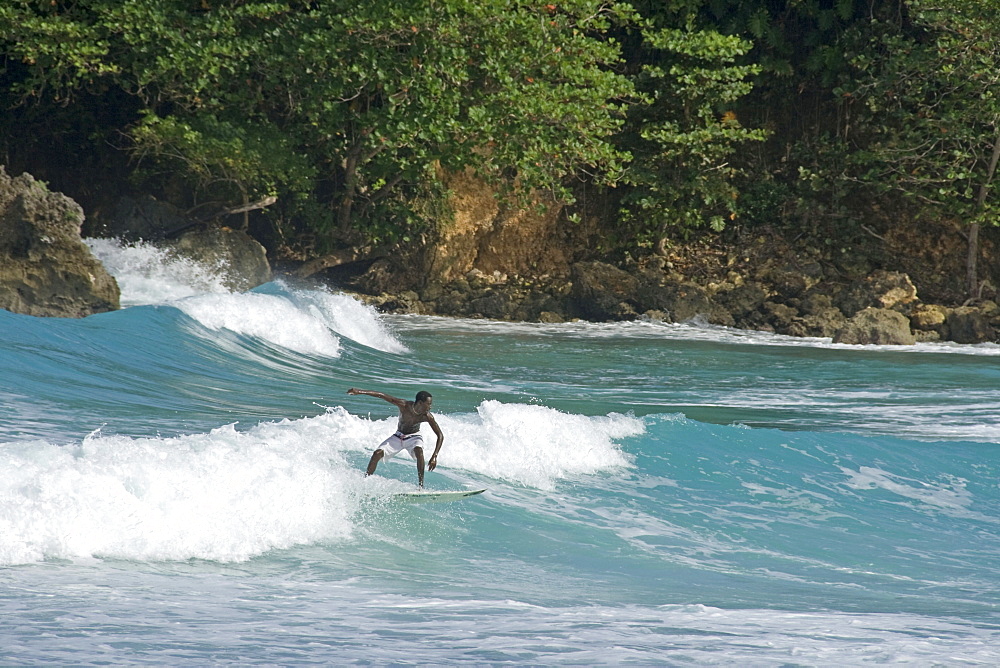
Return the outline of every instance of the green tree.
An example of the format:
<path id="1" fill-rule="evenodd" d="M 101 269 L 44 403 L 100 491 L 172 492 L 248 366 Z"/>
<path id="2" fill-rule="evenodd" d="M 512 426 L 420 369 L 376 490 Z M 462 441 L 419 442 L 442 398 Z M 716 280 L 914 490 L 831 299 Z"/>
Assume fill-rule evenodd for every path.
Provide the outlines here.
<path id="1" fill-rule="evenodd" d="M 842 93 L 862 103 L 872 140 L 852 157 L 859 168 L 860 178 L 878 190 L 896 193 L 918 203 L 922 214 L 964 222 L 968 229 L 967 286 L 970 297 L 978 298 L 980 289 L 977 266 L 979 230 L 982 224 L 999 224 L 1000 202 L 992 187 L 1000 154 L 1000 14 L 993 3 L 974 0 L 912 0 L 908 3 L 913 29 L 901 32 L 890 25 L 872 39 L 871 49 L 854 57 L 853 63 L 858 71 L 858 83 Z"/>
<path id="2" fill-rule="evenodd" d="M 625 177 L 630 186 L 622 199 L 629 232 L 642 244 L 662 244 L 671 230 L 684 230 L 707 225 L 719 231 L 738 214 L 738 191 L 733 182 L 738 172 L 731 159 L 746 142 L 761 141 L 767 134 L 762 130 L 743 127 L 733 105 L 752 89 L 752 76 L 760 69 L 755 65 L 739 63 L 753 45 L 737 36 L 725 36 L 710 26 L 699 23 L 696 10 L 699 2 L 642 3 L 637 7 L 644 20 L 640 30 L 633 32 L 628 62 L 643 102 L 632 106 L 621 142 L 634 158 Z"/>

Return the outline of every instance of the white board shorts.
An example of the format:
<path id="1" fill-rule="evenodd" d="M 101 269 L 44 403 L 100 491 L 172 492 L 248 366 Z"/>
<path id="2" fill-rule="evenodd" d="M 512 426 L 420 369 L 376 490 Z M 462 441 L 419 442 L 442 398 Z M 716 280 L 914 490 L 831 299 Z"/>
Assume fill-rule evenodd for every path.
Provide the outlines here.
<path id="1" fill-rule="evenodd" d="M 423 448 L 423 438 L 419 433 L 407 435 L 397 431 L 380 444 L 378 448 L 383 451 L 385 458 L 389 458 L 397 454 L 402 450 L 406 450 L 409 454 L 415 458 L 414 448 L 419 447 Z"/>

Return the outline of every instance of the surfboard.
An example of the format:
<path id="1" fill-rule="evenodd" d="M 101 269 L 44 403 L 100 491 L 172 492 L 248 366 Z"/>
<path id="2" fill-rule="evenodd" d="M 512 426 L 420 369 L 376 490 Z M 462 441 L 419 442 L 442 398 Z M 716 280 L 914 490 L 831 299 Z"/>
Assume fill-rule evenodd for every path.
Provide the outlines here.
<path id="1" fill-rule="evenodd" d="M 452 501 L 480 494 L 486 491 L 485 489 L 479 489 L 477 490 L 459 490 L 437 491 L 423 490 L 394 494 L 393 498 L 406 502 L 417 503 L 427 503 Z"/>

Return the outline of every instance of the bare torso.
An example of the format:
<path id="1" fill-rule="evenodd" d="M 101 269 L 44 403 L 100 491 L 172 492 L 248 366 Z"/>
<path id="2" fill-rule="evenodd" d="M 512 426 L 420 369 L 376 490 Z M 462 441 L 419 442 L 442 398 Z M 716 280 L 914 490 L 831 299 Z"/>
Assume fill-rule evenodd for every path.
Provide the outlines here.
<path id="1" fill-rule="evenodd" d="M 397 425 L 397 430 L 405 435 L 414 434 L 419 432 L 421 423 L 427 422 L 429 413 L 417 413 L 414 409 L 414 402 L 410 401 L 406 401 L 404 405 L 398 406 L 400 414 Z"/>

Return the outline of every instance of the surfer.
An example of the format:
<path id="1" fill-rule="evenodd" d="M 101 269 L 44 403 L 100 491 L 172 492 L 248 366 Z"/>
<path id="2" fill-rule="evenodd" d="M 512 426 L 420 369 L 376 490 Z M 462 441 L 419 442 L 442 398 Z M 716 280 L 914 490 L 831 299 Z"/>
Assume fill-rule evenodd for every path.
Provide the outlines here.
<path id="1" fill-rule="evenodd" d="M 407 450 L 416 461 L 419 485 L 423 488 L 425 466 L 423 446 L 423 439 L 419 432 L 421 423 L 427 422 L 437 436 L 436 447 L 427 464 L 428 470 L 434 470 L 437 465 L 437 456 L 443 444 L 444 436 L 430 411 L 433 396 L 427 391 L 418 392 L 414 401 L 404 400 L 379 392 L 350 388 L 346 394 L 373 396 L 395 405 L 399 410 L 399 416 L 396 432 L 383 441 L 373 453 L 367 468 L 366 477 L 374 473 L 379 462 L 385 457 L 392 457 L 403 449 Z"/>

